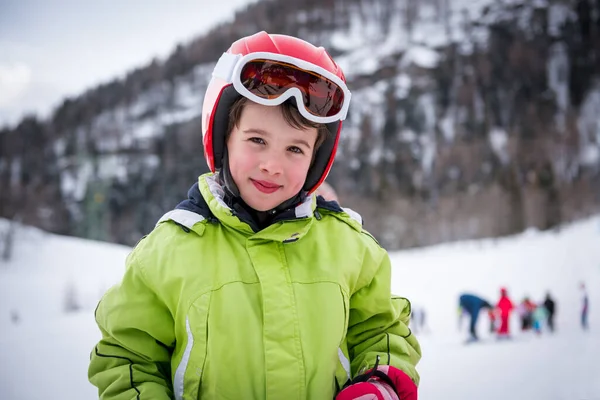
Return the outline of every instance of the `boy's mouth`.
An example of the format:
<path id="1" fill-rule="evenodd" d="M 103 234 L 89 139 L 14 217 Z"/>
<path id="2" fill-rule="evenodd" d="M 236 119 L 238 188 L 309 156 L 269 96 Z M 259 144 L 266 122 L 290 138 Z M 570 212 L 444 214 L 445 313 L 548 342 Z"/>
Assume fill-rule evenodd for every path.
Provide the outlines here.
<path id="1" fill-rule="evenodd" d="M 278 190 L 278 189 L 282 186 L 271 182 L 259 180 L 250 179 L 251 181 L 258 190 L 264 193 L 270 194 Z"/>

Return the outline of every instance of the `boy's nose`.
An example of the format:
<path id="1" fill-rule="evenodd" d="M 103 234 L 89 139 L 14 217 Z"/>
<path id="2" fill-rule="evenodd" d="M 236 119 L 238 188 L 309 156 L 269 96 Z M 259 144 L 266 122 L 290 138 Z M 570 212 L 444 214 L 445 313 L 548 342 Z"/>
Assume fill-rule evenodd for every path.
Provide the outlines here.
<path id="1" fill-rule="evenodd" d="M 277 157 L 265 157 L 261 162 L 260 166 L 260 170 L 270 175 L 274 175 L 281 174 L 283 170 L 282 164 Z"/>

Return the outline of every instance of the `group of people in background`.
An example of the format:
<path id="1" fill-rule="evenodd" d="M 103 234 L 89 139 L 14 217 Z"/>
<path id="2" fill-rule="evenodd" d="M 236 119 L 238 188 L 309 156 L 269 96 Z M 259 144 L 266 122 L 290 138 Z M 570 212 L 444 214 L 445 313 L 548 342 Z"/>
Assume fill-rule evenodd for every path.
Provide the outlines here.
<path id="1" fill-rule="evenodd" d="M 527 331 L 532 330 L 538 334 L 540 334 L 545 323 L 550 332 L 554 332 L 554 317 L 556 310 L 556 304 L 550 293 L 548 292 L 543 302 L 537 303 L 533 302 L 529 297 L 525 297 L 517 307 L 516 311 L 519 317 L 521 324 L 521 331 Z"/>
<path id="2" fill-rule="evenodd" d="M 469 332 L 470 336 L 467 341 L 471 342 L 479 340 L 476 327 L 480 314 L 483 310 L 487 311 L 490 323 L 490 333 L 495 333 L 498 339 L 507 339 L 511 337 L 510 318 L 512 312 L 516 312 L 519 318 L 521 331 L 532 331 L 540 335 L 544 329 L 552 333 L 555 329 L 555 317 L 557 309 L 556 302 L 549 291 L 543 300 L 537 303 L 526 297 L 517 305 L 510 299 L 507 288 L 502 287 L 500 291 L 500 299 L 494 304 L 479 296 L 468 293 L 461 294 L 459 298 L 459 326 L 464 316 L 470 316 Z M 584 331 L 588 329 L 589 300 L 584 283 L 579 286 L 582 293 L 581 312 L 581 326 Z"/>

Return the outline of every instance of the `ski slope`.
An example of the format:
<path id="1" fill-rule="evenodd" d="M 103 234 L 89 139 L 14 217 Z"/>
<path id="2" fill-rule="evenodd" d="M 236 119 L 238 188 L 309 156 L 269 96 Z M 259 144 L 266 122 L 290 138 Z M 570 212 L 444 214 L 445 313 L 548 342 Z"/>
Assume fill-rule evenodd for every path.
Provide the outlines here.
<path id="1" fill-rule="evenodd" d="M 415 307 L 425 309 L 427 313 L 427 331 L 418 335 L 423 348 L 423 358 L 418 368 L 422 378 L 419 399 L 424 400 L 505 400 L 600 399 L 600 246 L 600 215 L 565 227 L 557 232 L 529 231 L 513 237 L 447 244 L 421 249 L 391 253 L 393 268 L 393 292 L 411 298 Z M 90 351 L 99 338 L 93 316 L 96 303 L 107 288 L 119 280 L 129 248 L 120 246 L 48 234 L 32 228 L 20 228 L 17 233 L 13 259 L 0 265 L 0 400 L 97 399 L 96 389 L 87 382 L 87 369 Z M 539 302 L 549 289 L 557 302 L 556 333 L 537 336 L 515 330 L 513 341 L 498 342 L 487 333 L 487 318 L 480 318 L 479 331 L 483 341 L 465 346 L 466 324 L 460 331 L 457 322 L 457 297 L 463 291 L 473 292 L 495 302 L 501 285 L 506 287 L 515 303 L 526 295 Z M 584 333 L 579 326 L 581 295 L 578 284 L 586 281 L 590 302 L 590 330 Z M 64 308 L 68 302 L 80 310 L 66 313 Z M 516 318 L 511 327 L 517 328 Z"/>

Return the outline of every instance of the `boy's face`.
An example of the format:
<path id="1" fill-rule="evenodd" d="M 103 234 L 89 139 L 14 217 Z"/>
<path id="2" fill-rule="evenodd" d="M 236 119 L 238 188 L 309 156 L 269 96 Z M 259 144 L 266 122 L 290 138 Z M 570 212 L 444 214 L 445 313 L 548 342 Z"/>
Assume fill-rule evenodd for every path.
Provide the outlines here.
<path id="1" fill-rule="evenodd" d="M 297 194 L 304 184 L 312 158 L 313 150 L 317 137 L 317 128 L 310 128 L 300 130 L 291 126 L 285 121 L 280 107 L 265 106 L 249 102 L 244 106 L 238 126 L 234 126 L 227 143 L 231 173 L 243 199 L 249 206 L 258 211 L 266 211 L 272 209 Z"/>

